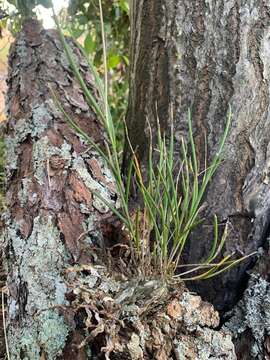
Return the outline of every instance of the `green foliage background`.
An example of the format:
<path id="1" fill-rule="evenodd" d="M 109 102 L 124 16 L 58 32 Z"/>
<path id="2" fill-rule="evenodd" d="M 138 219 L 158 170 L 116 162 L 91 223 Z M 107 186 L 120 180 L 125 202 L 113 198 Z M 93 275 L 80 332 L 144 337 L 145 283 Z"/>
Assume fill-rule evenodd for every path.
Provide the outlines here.
<path id="1" fill-rule="evenodd" d="M 128 94 L 128 76 L 127 76 L 129 61 L 129 4 L 128 0 L 102 0 L 103 13 L 106 36 L 107 57 L 109 76 L 109 102 L 112 116 L 116 125 L 119 143 L 122 143 L 123 131 L 123 122 L 126 111 Z M 65 28 L 74 38 L 82 40 L 85 49 L 87 53 L 91 58 L 100 75 L 104 74 L 103 59 L 99 6 L 98 0 L 92 0 L 88 1 L 82 0 L 71 0 L 69 5 L 67 17 L 62 13 L 61 23 Z"/>

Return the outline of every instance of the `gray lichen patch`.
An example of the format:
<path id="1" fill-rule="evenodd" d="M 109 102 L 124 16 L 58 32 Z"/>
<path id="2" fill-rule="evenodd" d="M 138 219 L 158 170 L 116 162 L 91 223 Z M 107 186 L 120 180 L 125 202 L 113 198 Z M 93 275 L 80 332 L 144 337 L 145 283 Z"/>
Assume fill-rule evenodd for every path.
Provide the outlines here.
<path id="1" fill-rule="evenodd" d="M 105 178 L 108 182 L 113 182 L 115 181 L 111 171 L 108 166 L 105 159 L 104 160 L 101 156 L 97 156 L 96 154 L 95 158 L 100 166 L 102 172 Z"/>
<path id="2" fill-rule="evenodd" d="M 42 313 L 39 317 L 40 328 L 39 329 L 39 340 L 42 348 L 47 356 L 48 360 L 52 360 L 56 358 L 57 355 L 60 355 L 65 345 L 69 330 L 62 317 L 53 311 L 47 311 Z"/>
<path id="3" fill-rule="evenodd" d="M 5 167 L 7 180 L 9 179 L 12 173 L 12 171 L 17 169 L 18 156 L 17 149 L 18 144 L 17 141 L 14 137 L 10 136 L 6 136 L 5 139 L 6 159 Z"/>
<path id="4" fill-rule="evenodd" d="M 12 245 L 12 248 L 16 257 L 17 255 L 19 259 L 23 254 L 24 249 L 25 245 L 21 240 L 19 236 L 18 237 L 19 230 L 20 232 L 21 221 L 17 221 L 13 220 L 10 219 L 10 214 L 11 213 L 7 212 L 5 213 L 6 219 L 6 228 L 3 235 L 4 241 L 5 244 L 9 244 L 9 241 Z"/>
<path id="5" fill-rule="evenodd" d="M 14 235 L 11 240 L 14 252 L 15 259 L 20 259 L 20 276 L 22 281 L 28 284 L 28 301 L 25 309 L 32 315 L 37 311 L 43 310 L 52 305 L 62 305 L 66 303 L 65 298 L 65 287 L 64 282 L 61 276 L 61 272 L 68 258 L 64 245 L 61 243 L 59 231 L 53 223 L 50 217 L 46 220 L 38 216 L 34 221 L 32 232 L 26 243 L 22 247 L 22 238 L 15 236 L 15 231 L 10 235 Z"/>
<path id="6" fill-rule="evenodd" d="M 14 126 L 14 137 L 18 143 L 18 144 L 25 140 L 30 133 L 31 135 L 31 131 L 30 122 L 26 119 L 22 118 L 18 120 L 17 120 L 15 125 Z"/>
<path id="7" fill-rule="evenodd" d="M 47 100 L 44 104 L 36 105 L 32 110 L 32 119 L 31 123 L 32 127 L 32 136 L 36 136 L 40 135 L 43 131 L 47 129 L 49 125 L 53 118 L 49 110 L 48 103 L 51 100 Z"/>
<path id="8" fill-rule="evenodd" d="M 35 321 L 29 322 L 25 322 L 21 328 L 21 331 L 17 329 L 10 329 L 9 334 L 9 350 L 13 360 L 40 360 L 42 352 L 45 355 L 47 360 L 54 360 L 61 354 L 66 342 L 68 335 L 68 328 L 61 316 L 54 311 L 48 310 L 41 313 L 35 317 Z"/>
<path id="9" fill-rule="evenodd" d="M 220 359 L 237 360 L 236 355 L 234 350 L 234 346 L 231 339 L 230 335 L 223 332 L 219 332 L 206 328 L 205 329 L 198 327 L 195 333 L 191 335 L 181 335 L 179 340 L 174 341 L 176 360 L 184 360 L 188 359 L 197 360 L 222 360 Z"/>
<path id="10" fill-rule="evenodd" d="M 12 171 L 17 169 L 19 155 L 18 151 L 20 144 L 26 140 L 29 135 L 33 139 L 39 136 L 47 129 L 53 118 L 53 113 L 54 105 L 52 104 L 52 100 L 48 100 L 43 104 L 38 104 L 33 107 L 31 116 L 27 119 L 22 118 L 16 121 L 14 125 L 14 132 L 12 136 L 6 136 L 5 140 L 6 156 L 6 162 L 5 166 L 7 175 L 8 178 L 12 173 Z M 49 147 L 47 138 L 45 136 L 35 143 L 35 159 L 34 161 L 36 164 L 43 159 L 47 159 L 48 156 L 54 154 L 63 154 L 63 158 L 70 160 L 70 151 L 71 147 L 65 142 L 60 150 L 55 147 Z M 38 179 L 40 184 L 43 184 L 43 172 L 40 167 L 37 172 Z"/>
<path id="11" fill-rule="evenodd" d="M 50 126 L 53 119 L 53 106 L 50 99 L 43 102 L 45 103 L 37 104 L 33 105 L 31 114 L 27 114 L 30 116 L 27 118 L 19 118 L 14 125 L 14 137 L 18 143 L 18 144 L 25 140 L 29 134 L 33 137 L 38 137 Z"/>
<path id="12" fill-rule="evenodd" d="M 199 351 L 199 354 L 206 354 L 203 356 L 199 356 L 200 360 L 209 359 L 213 360 L 216 359 L 220 359 L 224 358 L 233 360 L 237 360 L 231 335 L 229 332 L 219 331 L 221 332 L 214 331 L 210 329 L 202 329 L 200 336 L 195 338 L 195 342 Z"/>
<path id="13" fill-rule="evenodd" d="M 38 335 L 36 325 L 31 323 L 24 323 L 21 330 L 16 330 L 10 327 L 8 331 L 9 345 L 9 349 L 10 355 L 13 360 L 29 360 L 31 359 L 36 360 L 40 360 L 40 347 L 38 343 Z M 23 357 L 20 357 L 22 353 Z"/>
<path id="14" fill-rule="evenodd" d="M 28 55 L 27 50 L 26 41 L 22 38 L 21 38 L 17 40 L 16 45 L 16 51 L 21 59 L 26 59 L 27 57 L 27 53 Z"/>
<path id="15" fill-rule="evenodd" d="M 40 185 L 43 185 L 45 182 L 45 178 L 49 178 L 49 161 L 50 157 L 54 155 L 58 155 L 64 159 L 66 168 L 70 166 L 71 160 L 71 146 L 65 141 L 60 148 L 51 145 L 47 136 L 43 136 L 40 140 L 36 141 L 33 147 L 33 163 L 34 175 Z"/>
<path id="16" fill-rule="evenodd" d="M 40 135 L 45 130 L 52 119 L 51 111 L 46 104 L 49 104 L 49 100 L 43 104 L 35 105 L 32 110 L 32 115 L 28 118 L 19 118 L 14 125 L 14 132 L 13 137 L 8 137 L 6 146 L 7 150 L 11 153 L 12 157 L 16 151 L 16 150 L 21 143 L 26 139 L 29 134 L 32 138 Z"/>
<path id="17" fill-rule="evenodd" d="M 104 246 L 104 241 L 102 233 L 101 234 L 100 229 L 97 225 L 97 220 L 92 216 L 87 216 L 85 220 L 82 225 L 85 233 L 84 242 L 85 247 L 97 246 L 101 248 Z M 85 212 L 86 214 L 90 212 L 89 208 L 85 206 Z M 81 205 L 80 208 L 83 213 L 82 207 Z"/>
<path id="18" fill-rule="evenodd" d="M 27 284 L 27 302 L 25 305 L 25 311 L 32 317 L 28 317 L 28 322 L 19 327 L 9 327 L 12 336 L 8 337 L 13 340 L 10 345 L 10 351 L 13 359 L 21 359 L 18 354 L 24 353 L 24 359 L 34 360 L 40 358 L 41 350 L 45 352 L 48 359 L 54 360 L 64 347 L 66 338 L 68 334 L 68 328 L 65 324 L 63 319 L 57 312 L 57 306 L 62 306 L 67 304 L 65 297 L 66 287 L 62 274 L 64 268 L 68 258 L 66 250 L 60 239 L 60 234 L 51 217 L 46 218 L 40 217 L 36 217 L 34 221 L 32 232 L 26 242 L 23 242 L 21 238 L 17 235 L 17 224 L 11 225 L 7 234 L 9 238 L 9 244 L 12 244 L 15 262 L 13 266 L 13 276 L 14 280 L 19 279 L 21 284 Z M 21 306 L 11 297 L 9 304 L 9 311 L 10 317 L 14 319 L 20 315 L 22 310 Z M 56 309 L 47 310 L 54 307 Z"/>
<path id="19" fill-rule="evenodd" d="M 252 339 L 249 344 L 251 348 L 250 359 L 262 360 L 265 359 L 264 355 L 264 341 L 267 335 L 270 336 L 270 288 L 269 283 L 259 276 L 253 274 L 249 282 L 249 286 L 246 290 L 242 299 L 234 309 L 230 321 L 226 323 L 226 328 L 231 331 L 235 340 L 242 337 L 248 330 L 252 335 Z"/>
<path id="20" fill-rule="evenodd" d="M 18 193 L 18 196 L 21 206 L 25 206 L 26 203 L 29 197 L 29 187 L 32 181 L 28 178 L 24 178 L 23 180 L 22 178 L 21 189 Z"/>
<path id="21" fill-rule="evenodd" d="M 218 312 L 214 310 L 213 306 L 208 303 L 202 301 L 202 299 L 198 296 L 193 295 L 187 292 L 185 292 L 182 297 L 179 303 L 182 308 L 182 314 L 184 323 L 190 328 L 190 330 L 198 325 L 203 326 L 208 326 L 214 328 L 219 325 L 219 316 Z"/>

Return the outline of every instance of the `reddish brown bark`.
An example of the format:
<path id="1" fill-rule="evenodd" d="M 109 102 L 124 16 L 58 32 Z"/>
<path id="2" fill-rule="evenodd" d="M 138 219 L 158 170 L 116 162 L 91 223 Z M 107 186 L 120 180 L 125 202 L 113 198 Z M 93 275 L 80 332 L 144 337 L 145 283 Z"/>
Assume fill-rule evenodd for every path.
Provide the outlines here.
<path id="1" fill-rule="evenodd" d="M 6 173 L 7 179 L 6 200 L 7 204 L 5 239 L 5 260 L 7 265 L 9 297 L 8 306 L 8 328 L 9 346 L 12 359 L 27 358 L 32 360 L 41 358 L 54 359 L 61 354 L 67 340 L 69 350 L 82 336 L 77 332 L 74 320 L 67 322 L 64 311 L 60 313 L 58 307 L 64 308 L 68 303 L 66 298 L 67 288 L 64 272 L 70 266 L 91 262 L 93 253 L 91 248 L 96 247 L 102 248 L 103 236 L 99 225 L 101 220 L 109 214 L 108 210 L 92 193 L 94 188 L 112 202 L 115 197 L 113 182 L 105 165 L 93 151 L 86 151 L 89 147 L 70 127 L 54 102 L 52 92 L 56 94 L 62 105 L 80 127 L 98 144 L 103 143 L 103 130 L 94 112 L 89 108 L 69 66 L 56 31 L 44 31 L 36 21 L 31 20 L 26 22 L 11 49 L 9 60 L 8 95 L 8 121 L 6 135 L 7 156 Z M 93 93 L 97 97 L 93 77 L 78 49 L 70 42 L 76 62 Z M 73 358 L 87 359 L 84 351 L 75 348 L 71 351 Z M 70 351 L 65 349 L 62 359 L 70 359 Z"/>

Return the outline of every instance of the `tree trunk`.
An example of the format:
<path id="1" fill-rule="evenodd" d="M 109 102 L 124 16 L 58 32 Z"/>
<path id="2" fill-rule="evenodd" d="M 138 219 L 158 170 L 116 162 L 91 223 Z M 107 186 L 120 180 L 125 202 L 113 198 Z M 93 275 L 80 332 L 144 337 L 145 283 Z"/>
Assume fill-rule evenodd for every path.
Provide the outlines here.
<path id="1" fill-rule="evenodd" d="M 8 93 L 8 121 L 6 139 L 7 156 L 6 165 L 7 193 L 6 198 L 7 205 L 5 239 L 5 258 L 7 269 L 9 295 L 8 306 L 8 330 L 9 350 L 11 359 L 54 360 L 63 353 L 63 359 L 87 359 L 80 349 L 73 348 L 74 344 L 82 342 L 82 337 L 75 329 L 75 319 L 67 321 L 68 290 L 67 283 L 70 279 L 67 274 L 70 267 L 91 262 L 93 254 L 92 247 L 103 247 L 103 238 L 100 226 L 101 220 L 110 215 L 109 211 L 93 194 L 93 190 L 99 191 L 108 201 L 114 203 L 115 195 L 114 181 L 104 162 L 73 132 L 54 102 L 52 92 L 53 90 L 65 109 L 88 135 L 98 143 L 103 144 L 103 130 L 93 111 L 88 107 L 80 89 L 71 71 L 56 31 L 43 31 L 37 21 L 29 20 L 24 25 L 11 49 L 9 60 Z M 72 44 L 76 60 L 89 86 L 94 90 L 94 81 L 81 54 Z"/>
<path id="2" fill-rule="evenodd" d="M 198 231 L 193 234 L 186 250 L 186 262 L 195 263 L 204 258 L 211 244 L 212 235 L 209 227 L 213 214 L 217 214 L 220 222 L 229 222 L 230 230 L 226 245 L 227 251 L 247 254 L 261 247 L 262 255 L 252 272 L 249 281 L 245 271 L 253 265 L 252 261 L 242 263 L 233 270 L 211 281 L 189 285 L 223 311 L 231 309 L 240 298 L 242 299 L 233 310 L 225 316 L 226 326 L 233 332 L 238 359 L 269 359 L 269 304 L 270 300 L 269 279 L 269 212 L 270 208 L 269 171 L 269 89 L 270 69 L 269 64 L 270 6 L 264 1 L 221 1 L 133 0 L 131 29 L 132 27 L 130 94 L 127 121 L 132 148 L 136 148 L 143 165 L 147 158 L 146 145 L 149 133 L 146 118 L 150 122 L 153 138 L 155 134 L 157 116 L 164 131 L 168 124 L 170 106 L 173 107 L 176 141 L 186 132 L 188 107 L 192 109 L 198 155 L 202 163 L 205 156 L 204 139 L 206 134 L 208 145 L 207 161 L 212 158 L 225 126 L 228 104 L 232 106 L 233 120 L 224 155 L 225 159 L 209 187 L 204 200 L 206 221 Z M 129 155 L 127 147 L 124 165 Z"/>
<path id="3" fill-rule="evenodd" d="M 199 230 L 193 234 L 186 249 L 186 263 L 196 263 L 205 257 L 210 248 L 213 236 L 211 227 L 213 215 L 217 214 L 220 224 L 229 223 L 229 233 L 226 244 L 226 251 L 241 254 L 249 254 L 265 244 L 269 231 L 270 192 L 269 183 L 269 145 L 270 115 L 269 108 L 270 50 L 269 46 L 270 24 L 270 6 L 264 1 L 213 0 L 209 1 L 199 0 L 133 0 L 131 8 L 131 50 L 130 93 L 127 120 L 130 140 L 142 163 L 145 163 L 147 156 L 148 127 L 146 119 L 150 122 L 154 139 L 158 117 L 164 131 L 167 126 L 171 107 L 173 107 L 176 145 L 180 142 L 181 135 L 187 132 L 187 109 L 192 108 L 192 120 L 200 163 L 204 165 L 204 158 L 212 159 L 224 130 L 226 121 L 226 113 L 230 103 L 232 108 L 233 120 L 224 153 L 224 160 L 209 187 L 204 200 L 205 210 L 203 216 L 206 220 Z M 191 288 L 197 290 L 206 299 L 223 311 L 231 308 L 241 296 L 247 282 L 246 271 L 252 263 L 252 259 L 242 263 L 232 270 L 211 281 L 191 284 Z M 129 154 L 127 145 L 124 168 L 127 162 Z M 206 135 L 208 150 L 206 156 L 204 140 Z M 175 158 L 180 155 L 176 150 Z"/>
<path id="4" fill-rule="evenodd" d="M 141 280 L 129 275 L 135 272 L 130 265 L 128 244 L 116 244 L 110 249 L 115 238 L 109 220 L 110 212 L 93 194 L 94 189 L 114 204 L 117 198 L 112 177 L 103 161 L 71 130 L 54 103 L 51 90 L 55 92 L 66 110 L 83 130 L 98 143 L 103 143 L 103 132 L 95 115 L 87 105 L 80 89 L 71 72 L 56 31 L 43 31 L 35 20 L 27 21 L 11 49 L 8 85 L 8 121 L 6 138 L 7 156 L 6 172 L 7 180 L 7 211 L 5 217 L 5 227 L 4 242 L 9 294 L 7 315 L 9 352 L 11 360 L 101 359 L 162 360 L 190 358 L 195 359 L 236 359 L 230 333 L 226 330 L 219 330 L 219 316 L 212 306 L 186 290 L 183 284 L 173 289 L 157 279 Z M 93 80 L 78 49 L 70 42 L 80 69 L 90 88 L 95 91 Z"/>

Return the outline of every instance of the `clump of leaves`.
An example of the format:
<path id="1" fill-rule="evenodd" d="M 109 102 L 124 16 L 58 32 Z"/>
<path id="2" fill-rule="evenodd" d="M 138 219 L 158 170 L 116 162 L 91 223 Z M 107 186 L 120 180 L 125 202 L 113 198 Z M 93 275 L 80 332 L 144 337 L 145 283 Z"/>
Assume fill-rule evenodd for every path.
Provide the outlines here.
<path id="1" fill-rule="evenodd" d="M 188 115 L 188 141 L 182 140 L 182 145 L 179 163 L 175 164 L 174 153 L 174 139 L 173 116 L 171 116 L 171 125 L 169 137 L 162 134 L 157 119 L 158 133 L 157 143 L 155 150 L 150 140 L 148 159 L 147 180 L 143 179 L 141 168 L 135 152 L 130 145 L 132 153 L 127 178 L 124 182 L 121 171 L 121 162 L 118 151 L 115 125 L 112 118 L 108 101 L 108 93 L 107 62 L 104 26 L 101 26 L 104 58 L 105 84 L 101 81 L 92 63 L 88 59 L 90 69 L 95 75 L 97 89 L 102 100 L 100 105 L 96 100 L 87 86 L 74 59 L 72 51 L 66 41 L 57 18 L 55 17 L 63 46 L 73 71 L 83 91 L 89 106 L 94 109 L 102 123 L 107 135 L 108 143 L 104 150 L 95 144 L 92 140 L 73 120 L 65 111 L 55 96 L 55 101 L 69 123 L 81 137 L 91 145 L 106 161 L 115 179 L 120 205 L 120 210 L 106 201 L 99 193 L 95 192 L 96 196 L 100 198 L 122 222 L 128 234 L 133 260 L 136 264 L 141 276 L 147 277 L 157 273 L 165 280 L 176 278 L 187 280 L 206 279 L 213 277 L 242 261 L 245 257 L 232 261 L 233 254 L 225 256 L 222 260 L 216 261 L 221 255 L 221 251 L 226 240 L 227 226 L 220 241 L 218 239 L 218 222 L 215 216 L 214 221 L 214 237 L 211 251 L 207 259 L 203 259 L 200 264 L 192 266 L 189 270 L 179 273 L 183 252 L 191 232 L 201 221 L 199 216 L 203 196 L 209 183 L 212 179 L 222 159 L 222 153 L 231 122 L 231 111 L 228 112 L 226 125 L 216 153 L 210 165 L 200 174 L 198 164 L 192 128 L 191 114 Z M 130 211 L 130 191 L 133 180 L 142 198 L 142 205 L 136 209 L 135 213 Z M 102 6 L 100 1 L 101 24 L 103 24 Z"/>

